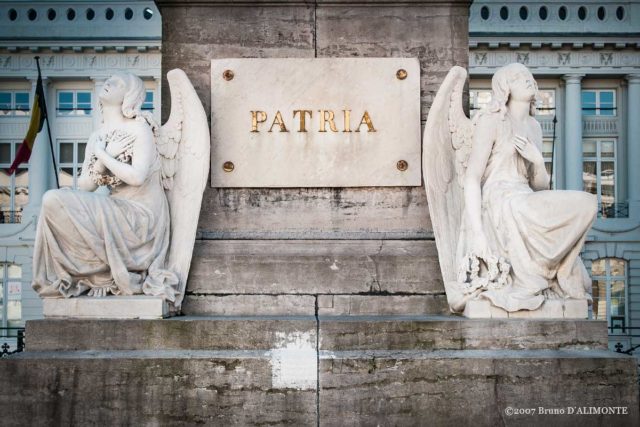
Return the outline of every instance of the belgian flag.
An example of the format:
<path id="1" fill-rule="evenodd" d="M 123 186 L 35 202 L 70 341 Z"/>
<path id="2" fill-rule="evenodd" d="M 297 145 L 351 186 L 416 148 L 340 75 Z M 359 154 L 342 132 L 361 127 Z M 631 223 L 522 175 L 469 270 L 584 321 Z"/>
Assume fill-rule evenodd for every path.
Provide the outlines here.
<path id="1" fill-rule="evenodd" d="M 41 76 L 39 71 L 33 105 L 31 111 L 31 118 L 26 136 L 20 146 L 13 162 L 9 169 L 9 174 L 13 174 L 19 165 L 22 163 L 28 162 L 32 152 L 34 143 L 37 135 L 42 129 L 47 113 Z"/>

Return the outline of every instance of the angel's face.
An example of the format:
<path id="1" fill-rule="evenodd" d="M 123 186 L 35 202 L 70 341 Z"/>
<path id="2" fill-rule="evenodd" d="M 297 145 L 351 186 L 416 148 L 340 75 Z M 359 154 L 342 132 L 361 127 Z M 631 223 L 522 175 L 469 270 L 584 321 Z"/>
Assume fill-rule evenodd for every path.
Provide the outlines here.
<path id="1" fill-rule="evenodd" d="M 530 73 L 518 72 L 509 80 L 510 96 L 511 99 L 519 101 L 532 101 L 536 95 L 536 86 L 535 81 Z"/>
<path id="2" fill-rule="evenodd" d="M 102 90 L 99 95 L 99 97 L 103 104 L 121 105 L 122 104 L 127 90 L 125 82 L 119 76 L 115 75 L 107 80 L 104 85 Z"/>

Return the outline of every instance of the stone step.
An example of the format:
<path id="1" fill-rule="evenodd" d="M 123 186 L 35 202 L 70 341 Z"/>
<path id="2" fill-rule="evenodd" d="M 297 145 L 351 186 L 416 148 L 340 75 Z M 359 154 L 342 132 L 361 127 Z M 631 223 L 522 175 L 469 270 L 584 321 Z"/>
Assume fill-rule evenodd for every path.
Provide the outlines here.
<path id="1" fill-rule="evenodd" d="M 3 425 L 93 425 L 98 419 L 102 425 L 285 425 L 308 426 L 380 425 L 481 426 L 510 425 L 598 426 L 607 425 L 638 425 L 638 389 L 635 358 L 603 350 L 396 350 L 322 351 L 318 354 L 294 347 L 277 351 L 242 350 L 238 351 L 183 350 L 27 352 L 4 359 L 0 364 L 0 381 L 8 386 L 0 388 L 0 410 L 3 415 Z M 580 411 L 599 409 L 623 413 L 576 415 Z M 564 411 L 564 415 L 540 415 L 540 409 Z M 511 414 L 510 408 L 526 412 Z"/>
<path id="2" fill-rule="evenodd" d="M 576 351 L 534 350 L 468 350 L 427 352 L 421 351 L 385 351 L 332 352 L 326 356 L 321 354 L 319 365 L 320 426 L 384 425 L 475 426 L 638 426 L 638 389 L 635 358 L 603 350 Z M 615 412 L 606 415 L 594 413 L 603 409 Z"/>
<path id="3" fill-rule="evenodd" d="M 299 294 L 279 295 L 260 294 L 256 295 L 239 294 L 241 295 L 186 295 L 182 308 L 182 313 L 189 316 L 244 316 L 267 315 L 308 315 L 313 316 L 316 312 L 321 315 L 412 315 L 416 316 L 441 315 L 450 313 L 445 294 L 429 295 L 346 295 L 342 294 L 330 295 L 303 295 Z"/>
<path id="4" fill-rule="evenodd" d="M 606 322 L 585 320 L 479 319 L 467 319 L 455 316 L 319 316 L 291 316 L 287 317 L 265 316 L 228 316 L 224 317 L 182 317 L 160 320 L 52 320 L 27 321 L 27 351 L 73 351 L 92 350 L 96 351 L 145 350 L 269 350 L 294 346 L 315 350 L 317 340 L 321 351 L 408 350 L 424 350 L 557 349 L 607 349 Z"/>
<path id="5" fill-rule="evenodd" d="M 444 289 L 438 261 L 436 246 L 434 240 L 198 240 L 195 245 L 187 289 L 189 295 L 240 295 L 263 294 L 268 295 L 297 294 L 397 294 L 444 295 Z"/>

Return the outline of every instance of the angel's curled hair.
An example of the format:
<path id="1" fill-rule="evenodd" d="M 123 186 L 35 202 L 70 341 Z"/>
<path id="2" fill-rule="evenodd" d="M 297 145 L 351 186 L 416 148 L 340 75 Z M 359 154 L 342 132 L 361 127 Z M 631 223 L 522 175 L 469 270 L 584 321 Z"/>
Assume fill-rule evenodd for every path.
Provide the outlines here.
<path id="1" fill-rule="evenodd" d="M 530 77 L 534 84 L 536 94 L 538 90 L 537 83 L 528 69 L 523 65 L 519 63 L 513 63 L 508 65 L 504 66 L 497 70 L 492 79 L 492 99 L 488 107 L 488 111 L 496 113 L 500 113 L 501 118 L 504 119 L 507 109 L 507 105 L 510 95 L 510 84 L 516 80 L 518 75 Z M 536 112 L 536 102 L 535 97 L 531 100 L 529 112 L 530 116 L 535 116 Z"/>
<path id="2" fill-rule="evenodd" d="M 133 73 L 120 71 L 114 74 L 125 83 L 126 90 L 122 105 L 122 113 L 124 117 L 134 119 L 143 120 L 147 122 L 154 132 L 158 126 L 150 113 L 142 111 L 142 105 L 144 102 L 146 95 L 146 90 L 143 81 Z"/>

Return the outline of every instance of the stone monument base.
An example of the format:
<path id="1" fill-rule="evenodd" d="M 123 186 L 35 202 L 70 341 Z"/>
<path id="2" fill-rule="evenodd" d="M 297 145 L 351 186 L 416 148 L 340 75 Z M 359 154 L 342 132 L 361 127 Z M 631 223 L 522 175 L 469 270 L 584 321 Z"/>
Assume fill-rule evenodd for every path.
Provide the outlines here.
<path id="1" fill-rule="evenodd" d="M 463 315 L 468 318 L 516 318 L 563 319 L 588 319 L 588 304 L 587 300 L 581 300 L 571 299 L 563 300 L 559 299 L 547 300 L 543 303 L 541 307 L 535 310 L 523 310 L 515 312 L 508 312 L 501 308 L 494 306 L 486 299 L 475 299 L 467 302 Z"/>
<path id="2" fill-rule="evenodd" d="M 47 320 L 27 322 L 27 351 L 3 360 L 0 364 L 0 402 L 4 425 L 84 425 L 99 422 L 106 425 L 294 425 L 298 426 L 377 425 L 485 426 L 508 425 L 601 426 L 638 425 L 638 387 L 635 358 L 607 351 L 606 322 L 584 320 L 472 319 L 450 316 L 367 316 L 227 317 L 185 317 L 162 320 Z"/>
<path id="3" fill-rule="evenodd" d="M 168 303 L 159 297 L 136 295 L 138 296 L 110 296 L 101 298 L 89 297 L 63 298 L 43 298 L 43 314 L 45 318 L 109 319 L 161 319 L 170 316 Z"/>

